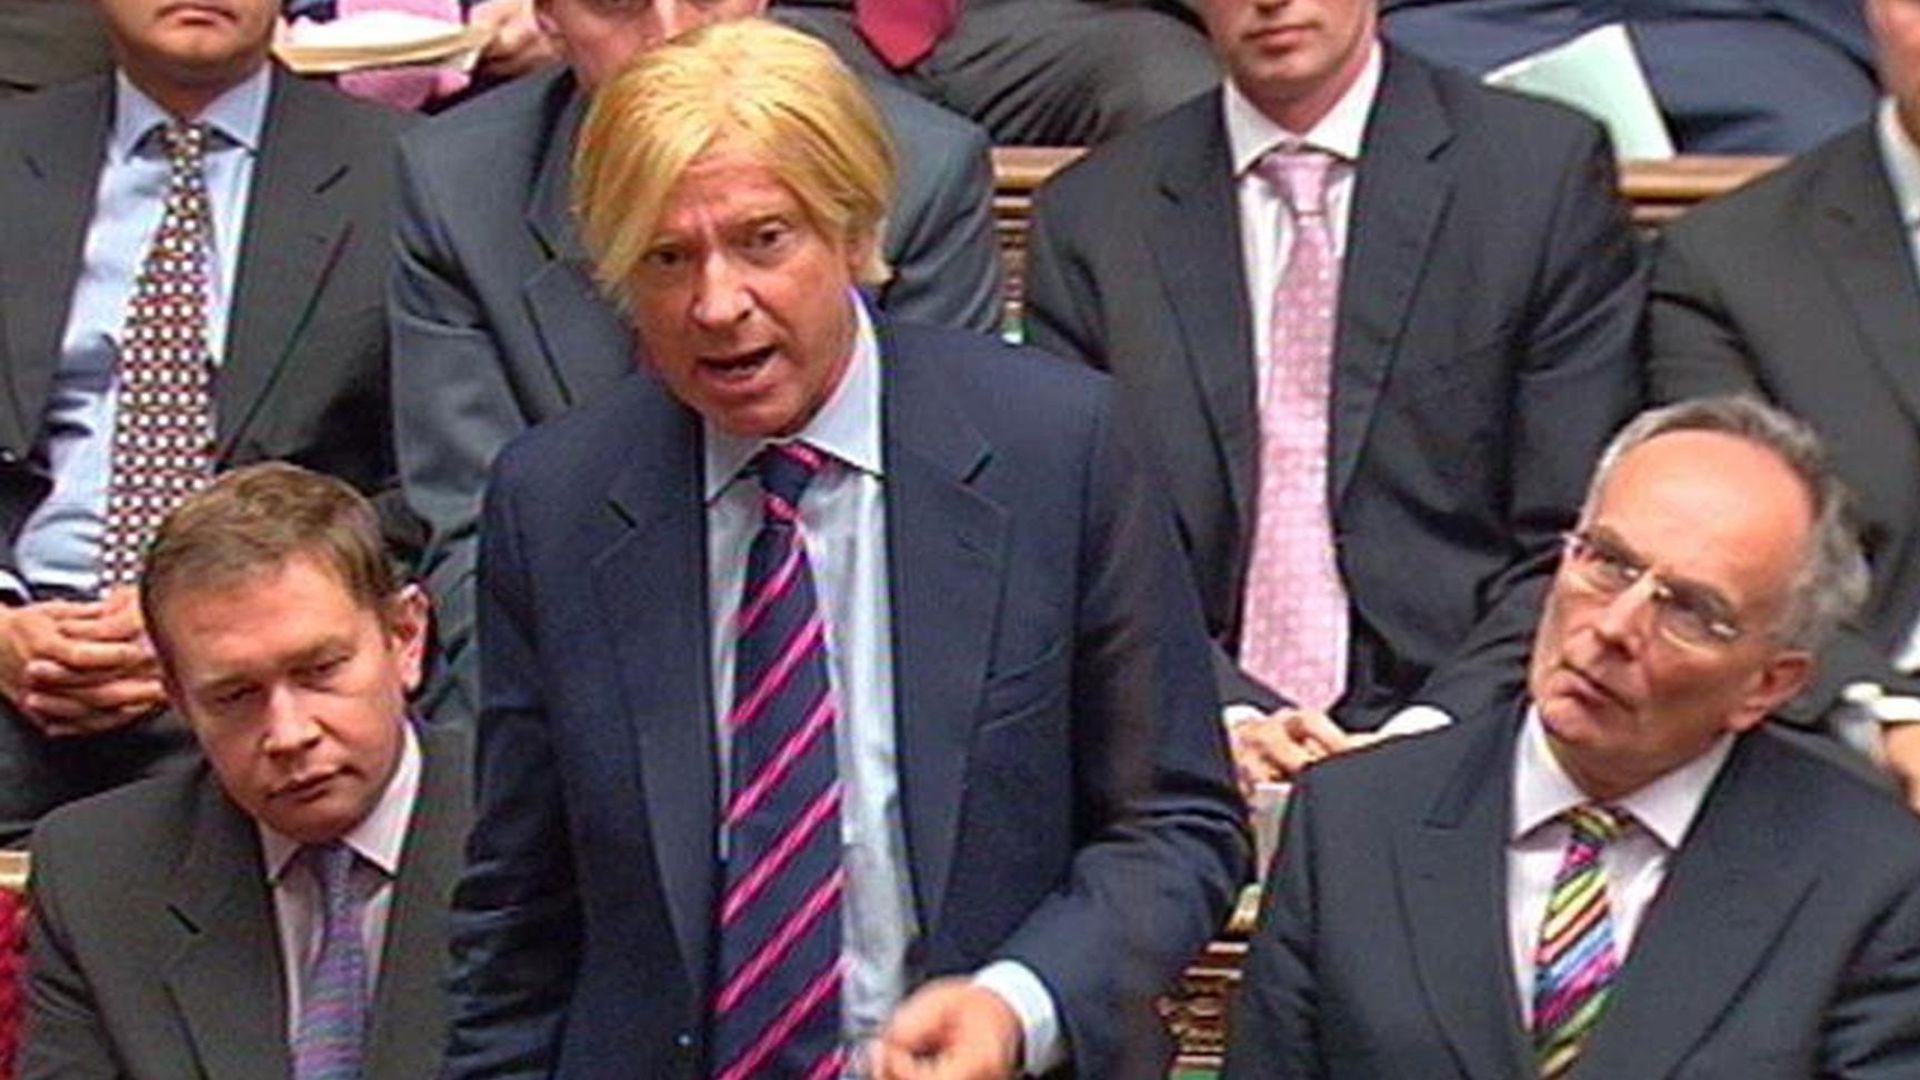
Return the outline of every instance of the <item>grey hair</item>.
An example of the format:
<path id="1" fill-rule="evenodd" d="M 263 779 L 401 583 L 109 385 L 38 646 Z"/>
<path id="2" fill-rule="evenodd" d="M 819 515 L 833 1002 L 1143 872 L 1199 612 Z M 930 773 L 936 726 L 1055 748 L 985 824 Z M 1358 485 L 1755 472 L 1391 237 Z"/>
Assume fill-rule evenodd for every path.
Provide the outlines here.
<path id="1" fill-rule="evenodd" d="M 1657 437 L 1687 431 L 1722 433 L 1749 441 L 1773 453 L 1800 480 L 1814 511 L 1811 539 L 1790 589 L 1787 607 L 1775 635 L 1790 647 L 1816 651 L 1862 606 L 1868 590 L 1869 574 L 1863 550 L 1851 519 L 1849 492 L 1831 468 L 1822 442 L 1808 424 L 1753 397 L 1744 395 L 1703 398 L 1643 411 L 1617 433 L 1601 457 L 1588 490 L 1587 503 L 1590 507 L 1615 466 L 1628 451 Z"/>

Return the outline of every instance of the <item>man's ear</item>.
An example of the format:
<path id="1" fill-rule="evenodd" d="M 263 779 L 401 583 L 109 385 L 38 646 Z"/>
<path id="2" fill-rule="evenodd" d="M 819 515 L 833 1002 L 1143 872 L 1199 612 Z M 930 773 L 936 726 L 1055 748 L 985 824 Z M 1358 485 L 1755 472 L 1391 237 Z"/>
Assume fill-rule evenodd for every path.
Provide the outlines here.
<path id="1" fill-rule="evenodd" d="M 405 586 L 386 602 L 384 627 L 397 661 L 400 665 L 403 685 L 409 693 L 417 689 L 423 677 L 430 623 L 431 603 L 424 589 L 416 582 Z"/>
<path id="2" fill-rule="evenodd" d="M 1812 655 L 1799 649 L 1785 649 L 1777 652 L 1758 672 L 1752 686 L 1736 712 L 1728 721 L 1727 729 L 1737 734 L 1758 726 L 1779 708 L 1798 694 L 1810 681 L 1816 669 Z"/>

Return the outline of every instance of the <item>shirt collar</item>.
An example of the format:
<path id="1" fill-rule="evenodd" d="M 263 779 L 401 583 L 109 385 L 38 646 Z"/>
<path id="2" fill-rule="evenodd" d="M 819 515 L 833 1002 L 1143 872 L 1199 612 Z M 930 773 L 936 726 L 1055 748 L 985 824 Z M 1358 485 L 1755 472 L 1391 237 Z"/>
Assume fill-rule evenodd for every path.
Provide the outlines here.
<path id="1" fill-rule="evenodd" d="M 1359 76 L 1325 116 L 1306 132 L 1291 132 L 1277 124 L 1252 103 L 1230 79 L 1225 82 L 1223 94 L 1224 120 L 1235 178 L 1244 177 L 1271 151 L 1284 145 L 1297 144 L 1326 151 L 1342 161 L 1355 162 L 1360 158 L 1365 127 L 1377 95 L 1382 71 L 1382 49 L 1376 40 Z"/>
<path id="2" fill-rule="evenodd" d="M 1876 135 L 1881 155 L 1903 224 L 1909 229 L 1920 228 L 1920 150 L 1899 120 L 1896 104 L 1889 96 L 1881 101 L 1877 114 Z"/>
<path id="3" fill-rule="evenodd" d="M 863 300 L 854 292 L 851 297 L 857 319 L 851 359 L 838 387 L 816 414 L 791 440 L 806 442 L 848 466 L 877 477 L 883 475 L 882 462 L 880 361 L 876 334 Z M 710 504 L 719 497 L 767 443 L 781 440 L 735 436 L 703 421 L 705 468 L 705 501 Z"/>
<path id="4" fill-rule="evenodd" d="M 1609 805 L 1627 812 L 1670 851 L 1679 849 L 1699 812 L 1707 792 L 1731 750 L 1735 736 L 1725 733 L 1703 753 Z M 1536 707 L 1528 707 L 1514 761 L 1512 840 L 1519 840 L 1557 818 L 1563 812 L 1592 800 L 1566 773 L 1551 751 Z"/>
<path id="5" fill-rule="evenodd" d="M 403 739 L 400 760 L 390 781 L 373 809 L 340 839 L 363 859 L 377 867 L 390 878 L 397 877 L 401 855 L 419 787 L 422 768 L 422 755 L 412 721 L 402 719 Z M 269 880 L 277 884 L 302 845 L 299 841 L 278 832 L 262 822 L 256 822 L 263 848 Z"/>
<path id="6" fill-rule="evenodd" d="M 214 99 L 196 119 L 220 134 L 226 142 L 256 153 L 264 128 L 272 76 L 272 64 L 262 64 L 255 72 Z M 109 161 L 124 163 L 132 157 L 152 130 L 171 121 L 171 115 L 132 83 L 124 71 L 120 70 L 115 75 L 114 122 L 109 138 Z"/>

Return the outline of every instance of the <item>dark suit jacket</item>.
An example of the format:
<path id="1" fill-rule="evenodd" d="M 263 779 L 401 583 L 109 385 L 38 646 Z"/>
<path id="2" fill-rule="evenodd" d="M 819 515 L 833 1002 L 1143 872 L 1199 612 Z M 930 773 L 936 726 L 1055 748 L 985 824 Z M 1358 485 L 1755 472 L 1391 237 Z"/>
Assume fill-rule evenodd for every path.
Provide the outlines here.
<path id="1" fill-rule="evenodd" d="M 908 985 L 1006 957 L 1026 963 L 1052 992 L 1079 1076 L 1107 1078 L 1163 1077 L 1170 1049 L 1148 1004 L 1219 924 L 1245 862 L 1245 836 L 1206 676 L 1206 645 L 1164 516 L 1115 434 L 1098 381 L 1085 373 L 974 335 L 900 325 L 881 330 L 887 534 L 902 824 L 918 937 L 908 949 Z M 696 1077 L 703 1072 L 717 886 L 716 777 L 699 421 L 646 374 L 633 375 L 598 402 L 533 431 L 502 454 L 488 495 L 480 578 L 484 694 L 478 820 L 455 906 L 455 1026 L 449 1076 Z"/>
<path id="2" fill-rule="evenodd" d="M 1920 616 L 1920 413 L 1920 284 L 1871 123 L 1841 136 L 1766 179 L 1687 214 L 1662 234 L 1649 313 L 1652 393 L 1663 402 L 1716 393 L 1753 392 L 1808 420 L 1824 438 L 1836 469 L 1851 489 L 1872 569 L 1871 597 L 1861 615 L 1822 656 L 1820 680 L 1787 711 L 1796 720 L 1813 720 L 1834 705 L 1846 684 L 1866 680 L 1905 694 L 1920 694 L 1920 680 L 1895 675 L 1889 663 Z"/>
<path id="3" fill-rule="evenodd" d="M 1466 716 L 1517 691 L 1542 584 L 1600 447 L 1642 394 L 1635 348 L 1643 295 L 1642 261 L 1616 193 L 1606 143 L 1595 126 L 1556 107 L 1489 90 L 1390 49 L 1357 170 L 1336 326 L 1329 476 L 1335 545 L 1352 608 L 1349 688 L 1338 709 L 1343 721 L 1366 728 L 1414 698 Z M 1250 319 L 1229 153 L 1218 94 L 1209 94 L 1096 152 L 1046 185 L 1036 200 L 1025 303 L 1032 342 L 1111 370 L 1151 421 L 1212 632 L 1228 651 L 1236 643 L 1257 488 L 1258 426 Z M 1272 705 L 1274 688 L 1261 687 L 1223 663 L 1222 698 Z"/>
<path id="4" fill-rule="evenodd" d="M 277 71 L 252 182 L 232 301 L 226 354 L 214 383 L 220 469 L 267 459 L 291 460 L 374 491 L 393 479 L 382 292 L 388 269 L 394 140 L 406 118 Z M 0 565 L 13 569 L 12 540 L 50 488 L 44 463 L 33 461 L 81 262 L 111 117 L 112 79 L 102 76 L 0 105 L 0 207 L 0 293 L 8 337 L 0 345 L 0 535 Z"/>
<path id="5" fill-rule="evenodd" d="M 1711 789 L 1618 974 L 1608 1007 L 1572 1075 L 1589 1080 L 1806 1080 L 1810 1077 L 1892 1080 L 1920 1075 L 1920 825 L 1900 803 L 1764 729 L 1741 737 Z M 1285 835 L 1232 1018 L 1225 1080 L 1264 1078 L 1499 1080 L 1535 1075 L 1514 989 L 1506 924 L 1505 846 L 1510 824 L 1515 722 L 1485 721 L 1315 767 L 1295 789 Z"/>
<path id="6" fill-rule="evenodd" d="M 109 792 L 50 814 L 35 835 L 27 1031 L 19 1077 L 248 1080 L 290 1075 L 283 962 L 256 826 L 227 796 L 205 766 Z M 443 1051 L 445 1032 L 446 913 L 470 816 L 470 747 L 465 732 L 420 728 L 424 769 L 394 891 L 376 995 L 366 1071 L 369 1080 L 415 1080 L 432 1075 Z"/>
<path id="7" fill-rule="evenodd" d="M 571 161 L 586 103 L 569 71 L 559 69 L 503 87 L 424 126 L 404 142 L 398 273 L 392 295 L 397 442 L 407 499 L 432 528 L 427 574 L 436 602 L 440 642 L 454 679 L 430 692 L 430 715 L 470 721 L 475 710 L 472 577 L 481 491 L 493 456 L 517 433 L 608 391 L 636 363 L 632 332 L 595 287 L 569 211 Z M 878 299 L 895 317 L 994 331 L 1002 318 L 1001 267 L 992 227 L 990 165 L 983 131 L 896 88 L 875 85 L 871 90 L 900 148 L 901 182 L 882 250 L 897 274 Z"/>

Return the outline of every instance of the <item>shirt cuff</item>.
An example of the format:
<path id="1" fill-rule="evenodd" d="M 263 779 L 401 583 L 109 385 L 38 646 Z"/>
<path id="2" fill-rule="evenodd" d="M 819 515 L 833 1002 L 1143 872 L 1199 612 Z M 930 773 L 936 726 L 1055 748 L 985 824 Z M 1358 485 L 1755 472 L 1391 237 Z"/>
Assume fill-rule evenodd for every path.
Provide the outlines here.
<path id="1" fill-rule="evenodd" d="M 1879 684 L 1868 682 L 1855 682 L 1844 688 L 1842 696 L 1847 705 L 1863 710 L 1868 717 L 1884 725 L 1920 723 L 1920 697 L 1889 693 Z"/>
<path id="2" fill-rule="evenodd" d="M 1033 970 L 1018 961 L 1002 960 L 989 964 L 974 976 L 973 982 L 998 995 L 1014 1012 L 1022 1029 L 1022 1066 L 1025 1076 L 1038 1077 L 1066 1063 L 1068 1051 L 1051 994 Z"/>
<path id="3" fill-rule="evenodd" d="M 1222 723 L 1230 729 L 1239 725 L 1264 718 L 1269 713 L 1250 703 L 1238 702 L 1225 705 L 1221 711 Z"/>
<path id="4" fill-rule="evenodd" d="M 1378 734 L 1384 737 L 1397 737 L 1420 734 L 1448 727 L 1455 722 L 1453 717 L 1445 711 L 1433 705 L 1416 704 L 1401 709 L 1386 721 L 1378 730 Z"/>

